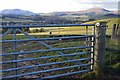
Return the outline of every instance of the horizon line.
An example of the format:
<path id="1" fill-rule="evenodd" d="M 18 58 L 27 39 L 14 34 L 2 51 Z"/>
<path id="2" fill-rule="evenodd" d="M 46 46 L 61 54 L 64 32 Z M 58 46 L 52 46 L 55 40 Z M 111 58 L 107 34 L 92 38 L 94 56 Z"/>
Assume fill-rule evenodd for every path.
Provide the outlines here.
<path id="1" fill-rule="evenodd" d="M 0 10 L 0 12 L 6 10 L 15 10 L 15 9 L 28 11 L 35 13 L 46 13 L 59 12 L 75 12 L 82 11 L 94 8 L 99 8 L 111 11 L 119 11 L 115 9 L 108 9 L 100 7 L 93 7 L 91 8 L 78 10 L 73 10 L 69 11 L 71 10 L 62 11 L 58 10 L 60 11 L 56 11 L 46 12 L 35 12 L 31 10 L 28 10 L 19 8 L 15 8 L 11 9 L 13 8 L 9 9 L 4 9 Z"/>

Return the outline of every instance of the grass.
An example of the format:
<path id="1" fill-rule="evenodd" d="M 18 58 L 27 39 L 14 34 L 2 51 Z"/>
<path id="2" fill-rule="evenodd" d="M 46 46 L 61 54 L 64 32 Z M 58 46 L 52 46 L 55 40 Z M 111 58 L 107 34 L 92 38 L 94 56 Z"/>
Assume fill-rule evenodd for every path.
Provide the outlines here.
<path id="1" fill-rule="evenodd" d="M 42 35 L 47 35 L 44 37 L 51 35 L 48 33 L 52 32 L 52 35 L 85 35 L 86 33 L 86 27 L 85 26 L 81 27 L 77 27 L 73 26 L 74 27 L 55 27 L 49 28 L 51 27 L 43 28 L 45 31 L 46 32 L 32 33 L 28 33 L 33 36 L 37 36 L 37 38 L 39 34 L 41 38 L 42 37 L 44 36 Z M 120 19 L 120 18 L 109 18 L 111 19 L 106 19 L 93 21 L 87 22 L 83 24 L 93 24 L 97 22 L 106 21 L 110 21 L 106 24 L 108 25 L 107 32 L 106 34 L 109 35 L 113 34 L 112 33 L 112 25 L 114 24 L 118 24 L 118 22 Z M 24 39 L 29 37 L 23 36 L 23 34 L 17 34 L 18 39 L 21 39 L 19 38 Z M 3 39 L 8 39 L 6 38 L 10 39 L 13 39 L 13 35 L 9 35 L 9 37 L 7 36 L 3 37 Z M 88 33 L 89 35 L 92 34 L 92 29 L 90 26 L 88 29 Z M 30 28 L 30 30 L 39 29 L 41 28 Z"/>
<path id="2" fill-rule="evenodd" d="M 80 55 L 68 57 L 51 58 L 49 59 L 42 59 L 30 61 L 26 61 L 26 64 L 24 64 L 21 62 L 17 63 L 19 64 L 19 66 L 31 65 L 35 64 L 39 64 L 54 62 L 61 62 L 65 60 L 71 60 L 83 58 L 88 57 L 91 55 L 89 54 L 83 54 L 85 55 Z M 84 40 L 70 40 L 64 41 L 59 40 L 55 41 L 51 41 L 47 42 L 49 41 L 44 42 L 55 48 L 60 48 L 65 47 L 63 48 L 75 46 L 86 45 L 84 42 Z M 34 42 L 18 43 L 17 42 L 18 47 L 17 45 L 17 51 L 21 51 L 22 49 L 22 51 L 35 50 L 39 50 L 48 49 L 43 46 L 39 44 L 37 43 L 39 42 L 32 41 Z M 67 62 L 69 63 L 65 62 L 67 63 L 55 65 L 51 65 L 51 68 L 50 66 L 44 67 L 46 66 L 37 68 L 31 68 L 34 70 L 28 69 L 27 69 L 19 71 L 19 73 L 25 72 L 23 73 L 25 73 L 33 71 L 43 70 L 45 67 L 45 69 L 47 68 L 48 69 L 60 67 L 71 66 L 77 64 L 74 62 Z M 53 56 L 58 55 L 60 54 L 56 51 L 52 51 L 48 52 L 36 53 L 23 55 L 23 58 L 20 58 L 18 55 L 18 59 L 33 58 L 35 58 L 45 56 Z M 77 71 L 81 69 L 84 69 L 84 67 L 75 67 L 77 68 L 72 68 L 70 69 L 57 71 L 49 73 L 49 76 L 51 73 L 51 75 L 55 74 L 53 75 L 66 72 Z M 64 50 L 60 52 L 67 54 L 72 54 L 78 52 L 84 52 L 89 49 L 74 49 L 72 50 Z M 5 66 L 4 64 L 4 69 L 7 68 L 14 67 L 15 64 L 6 64 Z M 3 59 L 10 60 L 14 59 L 14 55 L 12 56 L 3 57 L 5 58 Z M 16 72 L 6 72 L 8 73 L 3 73 L 6 75 L 14 74 Z M 14 52 L 14 50 L 12 49 L 5 49 L 9 51 L 7 52 Z M 82 63 L 87 63 L 90 61 L 79 61 L 78 64 L 79 62 Z M 40 76 L 43 74 L 38 74 L 40 78 Z M 6 47 L 5 45 L 4 48 Z"/>
<path id="3" fill-rule="evenodd" d="M 113 76 L 117 74 L 118 75 L 115 71 L 113 75 L 113 71 L 118 69 L 119 65 L 118 66 L 119 58 L 119 54 L 117 53 L 110 52 L 106 52 L 105 55 L 105 66 L 106 64 L 105 71 L 105 75 L 107 76 L 112 74 Z M 85 40 L 68 40 L 70 41 L 66 40 L 68 41 L 54 41 L 44 42 L 55 48 L 67 47 L 78 46 L 82 46 L 86 45 L 85 42 Z M 75 59 L 79 59 L 84 57 L 88 57 L 91 55 L 78 55 L 80 56 L 76 55 L 78 56 L 65 57 L 53 58 L 49 59 L 35 60 L 31 61 L 27 61 L 26 65 L 37 64 L 41 64 L 51 62 L 57 62 L 61 61 L 60 62 L 64 60 Z M 32 50 L 36 50 L 47 49 L 47 48 L 41 45 L 40 45 L 36 42 L 29 42 L 25 43 L 18 43 L 18 45 L 21 45 L 17 47 L 17 51 L 21 51 L 21 50 L 25 51 Z M 59 53 L 54 51 L 50 51 L 52 52 L 42 53 L 35 53 L 27 55 L 23 55 L 25 59 L 26 58 L 35 58 L 45 56 L 50 56 L 59 55 Z M 112 42 L 108 37 L 106 41 L 106 46 L 113 47 L 111 48 L 117 49 L 118 45 L 119 46 L 116 40 L 112 40 Z M 87 50 L 85 49 L 76 49 L 72 50 L 68 50 L 60 51 L 66 54 L 71 54 L 77 52 L 84 52 Z M 64 64 L 54 65 L 50 67 L 44 67 L 47 68 L 62 67 L 67 66 L 71 66 L 76 64 L 74 63 L 66 63 Z M 79 67 L 77 68 L 75 68 L 68 70 L 67 69 L 66 72 L 70 71 L 74 71 L 82 69 L 84 69 L 84 67 L 79 68 Z M 55 73 L 54 72 L 48 73 L 52 75 L 54 74 L 64 73 L 65 71 L 66 70 L 61 70 L 63 71 L 58 71 Z M 7 56 L 6 60 L 7 58 L 7 60 L 14 59 L 14 56 L 11 56 L 11 59 L 10 56 Z M 8 64 L 10 65 L 6 67 L 14 67 L 14 64 Z M 90 61 L 82 61 L 82 63 L 87 63 Z M 40 68 L 35 68 L 37 71 L 42 69 Z M 29 72 L 33 70 L 29 70 L 25 69 L 28 70 L 25 72 Z M 8 52 L 12 52 L 15 50 L 11 50 Z M 87 76 L 88 78 L 87 74 L 84 76 L 82 77 L 86 77 Z M 93 74 L 92 76 L 90 72 L 90 77 L 93 76 Z M 22 70 L 23 73 L 25 71 L 23 70 Z M 35 37 L 39 37 L 41 36 L 37 36 Z M 20 63 L 18 64 L 22 64 L 22 65 L 24 64 Z M 49 37 L 48 34 L 47 37 Z M 21 70 L 20 72 L 18 73 L 21 73 Z M 40 73 L 39 77 L 41 75 Z M 8 72 L 7 75 L 9 74 Z M 9 73 L 12 74 L 14 73 Z"/>
<path id="4" fill-rule="evenodd" d="M 56 36 L 60 35 L 64 36 L 75 35 L 84 35 L 86 32 L 85 27 L 77 27 L 73 26 L 75 27 L 71 27 L 53 28 L 46 28 L 44 29 L 48 32 L 35 33 L 31 33 L 29 34 L 37 38 L 52 37 L 49 34 L 50 31 L 52 31 L 52 36 Z M 55 48 L 69 47 L 78 46 L 82 46 L 86 45 L 85 40 L 67 40 L 65 41 L 59 40 L 57 41 L 48 41 L 44 42 Z M 26 64 L 24 64 L 21 62 L 20 61 L 19 66 L 22 66 L 34 64 L 42 64 L 42 63 L 62 61 L 72 59 L 78 59 L 88 57 L 91 55 L 89 54 L 87 55 L 83 55 L 68 57 L 53 58 L 49 59 L 37 60 L 31 61 L 27 61 Z M 17 51 L 23 51 L 34 50 L 49 49 L 42 45 L 39 45 L 36 41 L 32 41 L 32 42 L 21 43 L 17 43 Z M 116 65 L 119 66 L 118 64 L 119 58 L 120 55 L 116 53 L 106 51 L 105 56 L 105 62 L 106 66 L 110 66 L 114 68 L 116 68 Z M 18 57 L 19 59 L 30 58 L 35 58 L 43 56 L 50 56 L 59 55 L 59 52 L 51 51 L 52 52 L 42 53 L 35 53 L 27 55 L 23 55 L 23 58 Z M 35 68 L 36 71 L 46 69 L 50 69 L 56 67 L 61 67 L 75 65 L 75 63 L 66 63 L 64 64 L 54 65 L 50 67 L 45 67 L 39 68 L 41 67 Z M 107 39 L 106 42 L 106 46 L 114 49 L 118 49 L 119 43 L 118 45 L 117 40 L 113 40 Z M 90 51 L 90 49 L 75 49 L 71 50 L 66 50 L 60 51 L 66 54 L 72 54 L 76 52 L 81 52 Z M 13 44 L 11 43 L 5 43 L 7 44 L 3 44 L 3 48 L 5 51 L 6 52 L 14 52 L 13 48 Z M 110 22 L 108 22 L 108 29 L 107 34 L 111 35 L 111 31 L 112 25 L 113 23 L 117 23 L 117 19 L 113 18 L 112 18 Z M 29 38 L 21 34 L 17 34 L 17 39 L 24 39 Z M 3 40 L 8 39 L 13 39 L 13 35 L 10 35 L 10 34 L 4 37 L 3 36 Z M 70 71 L 74 71 L 82 69 L 84 69 L 84 67 L 78 67 L 75 69 L 66 70 L 66 72 Z M 14 59 L 15 56 L 9 56 L 5 57 L 6 60 L 10 60 Z M 18 73 L 23 73 L 33 71 L 35 70 L 22 70 Z M 14 64 L 6 64 L 4 68 L 10 67 L 14 67 Z M 64 70 L 60 72 L 59 71 L 54 73 L 52 72 L 49 74 L 55 74 L 64 73 L 65 70 Z M 89 22 L 86 24 L 92 24 L 96 22 L 97 21 L 92 21 L 94 22 Z M 81 61 L 81 63 L 89 63 L 89 61 Z M 91 26 L 88 31 L 90 31 L 87 33 L 91 34 Z M 104 20 L 97 20 L 100 21 L 105 21 L 110 19 L 106 19 Z M 108 68 L 104 70 L 108 71 Z M 11 72 L 10 74 L 12 74 L 15 72 Z M 6 47 L 9 45 L 10 45 L 10 47 Z M 7 75 L 9 75 L 9 74 L 8 72 Z M 109 74 L 108 72 L 107 76 Z M 40 73 L 39 76 L 41 75 Z"/>
<path id="5" fill-rule="evenodd" d="M 74 27 L 57 27 L 49 28 L 51 27 L 43 28 L 45 31 L 46 32 L 32 33 L 28 33 L 33 36 L 42 35 L 50 35 L 49 32 L 52 32 L 52 35 L 85 35 L 86 33 L 86 27 L 85 26 L 81 27 L 77 27 L 73 26 Z M 106 21 L 110 21 L 106 24 L 108 25 L 107 32 L 106 34 L 109 35 L 113 34 L 112 33 L 112 25 L 114 24 L 118 24 L 118 22 L 120 19 L 118 18 L 109 18 L 111 19 L 106 19 L 94 21 L 92 21 L 84 23 L 85 24 L 93 24 L 97 22 Z M 88 34 L 92 34 L 92 27 L 89 27 L 88 30 Z M 22 37 L 20 38 L 25 38 L 25 36 L 22 36 L 24 34 L 18 34 L 16 35 L 21 35 L 17 37 L 19 38 Z M 31 31 L 35 29 L 41 29 L 39 28 L 30 28 Z M 13 37 L 11 35 L 8 36 Z"/>
<path id="6" fill-rule="evenodd" d="M 112 28 L 113 24 L 119 24 L 120 18 L 108 18 L 110 19 L 105 19 L 93 21 L 87 22 L 83 24 L 94 24 L 98 22 L 108 21 L 107 26 L 108 26 L 107 33 L 105 34 L 110 35 L 112 34 Z"/>
<path id="7" fill-rule="evenodd" d="M 33 20 L 25 20 L 21 19 L 9 18 L 2 18 L 3 23 L 4 21 L 7 22 L 11 22 L 9 21 L 14 22 L 31 22 Z"/>
<path id="8" fill-rule="evenodd" d="M 28 34 L 37 38 L 47 37 L 51 35 L 48 33 L 52 32 L 51 36 L 52 34 L 52 36 L 56 35 L 56 36 L 60 35 L 64 36 L 65 35 L 86 35 L 86 27 L 85 26 L 81 27 L 77 27 L 73 26 L 75 27 L 65 27 L 59 28 L 61 27 L 55 28 L 44 28 L 45 32 L 34 33 L 30 33 Z M 30 38 L 28 37 L 23 34 L 17 34 L 17 39 L 23 39 Z M 13 39 L 13 35 L 12 34 L 8 34 L 10 35 L 7 35 L 1 38 L 4 40 L 7 39 Z M 90 27 L 88 27 L 88 35 L 91 35 L 92 33 L 92 28 Z M 32 30 L 36 28 L 31 29 L 33 28 L 29 29 Z M 39 29 L 38 27 L 37 29 Z"/>
<path id="9" fill-rule="evenodd" d="M 35 33 L 28 33 L 31 35 L 35 37 L 36 38 L 40 38 L 55 36 L 53 37 L 60 35 L 64 36 L 75 35 L 80 35 L 85 34 L 85 27 L 67 27 L 69 28 L 64 27 L 60 28 L 59 27 L 57 28 L 45 28 L 47 32 Z M 63 57 L 47 59 L 37 60 L 30 61 L 26 61 L 26 64 L 24 64 L 21 62 L 18 63 L 20 67 L 21 66 L 37 64 L 41 64 L 51 62 L 60 62 L 65 60 L 78 59 L 85 57 L 91 56 L 89 55 L 91 54 L 87 55 L 87 54 L 85 55 L 81 55 L 69 57 Z M 46 43 L 53 47 L 53 48 L 55 47 L 56 48 L 60 48 L 65 47 L 63 48 L 70 47 L 84 45 L 85 45 L 84 41 L 80 40 L 76 41 L 73 40 L 69 41 L 63 41 L 60 40 L 56 41 L 52 41 L 44 42 Z M 17 43 L 17 51 L 24 51 L 35 50 L 39 50 L 48 49 L 48 48 L 42 45 L 39 45 L 37 42 L 33 41 L 34 42 L 21 43 Z M 59 52 L 55 51 L 53 51 L 49 52 L 37 53 L 22 55 L 24 56 L 23 59 L 26 58 L 35 58 L 45 56 L 52 56 L 59 55 Z M 24 73 L 33 71 L 37 69 L 37 71 L 39 70 L 43 70 L 45 68 L 49 69 L 50 68 L 58 67 L 71 66 L 76 64 L 72 62 L 68 62 L 70 63 L 66 63 L 57 65 L 52 65 L 52 67 L 46 66 L 48 67 L 42 67 L 42 69 L 40 68 L 36 68 L 32 70 L 27 70 L 27 69 L 19 71 L 19 73 L 25 72 Z M 11 43 L 6 43 L 8 44 L 3 44 L 4 47 L 3 48 L 5 51 L 2 52 L 14 52 L 13 45 L 15 44 Z M 74 49 L 72 50 L 64 50 L 60 52 L 67 54 L 70 54 L 78 52 L 84 52 L 88 49 Z M 22 34 L 17 34 L 17 39 L 25 39 L 29 38 Z M 11 34 L 5 36 L 4 35 L 3 40 L 13 39 L 13 35 Z M 7 56 L 3 58 L 6 60 L 14 60 L 14 55 L 10 56 Z M 15 67 L 15 64 L 8 64 L 4 65 L 4 69 L 5 68 Z M 74 68 L 70 70 L 69 71 L 73 71 L 81 69 L 84 69 L 84 67 L 76 67 L 78 68 Z M 49 74 L 54 74 L 63 73 L 66 71 L 65 70 L 63 71 L 52 72 Z M 6 75 L 15 74 L 15 72 L 9 72 L 7 73 L 3 73 Z M 90 61 L 81 61 L 81 63 L 87 63 Z M 51 36 L 49 35 L 49 31 L 52 31 L 52 35 Z M 10 48 L 11 46 L 10 50 L 9 47 L 7 49 L 6 46 L 11 45 Z M 19 56 L 18 59 L 21 59 Z M 91 33 L 90 31 L 89 29 L 89 33 Z M 68 71 L 67 69 L 66 72 L 68 72 Z M 41 75 L 40 73 L 39 77 Z"/>
<path id="10" fill-rule="evenodd" d="M 36 38 L 43 38 L 50 37 L 50 35 L 49 32 L 52 31 L 52 35 L 51 36 L 57 36 L 62 35 L 60 36 L 65 36 L 74 35 L 72 36 L 77 35 L 86 35 L 86 31 L 84 27 L 70 27 L 66 28 L 63 28 L 59 30 L 50 30 L 46 32 L 34 33 L 27 33 L 30 35 Z M 9 34 L 7 35 L 3 37 L 2 36 L 2 40 L 9 40 L 14 39 L 14 38 L 13 34 Z M 25 34 L 17 34 L 17 39 L 26 39 L 30 37 L 23 35 Z M 88 35 L 92 34 L 92 32 L 91 28 L 88 28 Z"/>

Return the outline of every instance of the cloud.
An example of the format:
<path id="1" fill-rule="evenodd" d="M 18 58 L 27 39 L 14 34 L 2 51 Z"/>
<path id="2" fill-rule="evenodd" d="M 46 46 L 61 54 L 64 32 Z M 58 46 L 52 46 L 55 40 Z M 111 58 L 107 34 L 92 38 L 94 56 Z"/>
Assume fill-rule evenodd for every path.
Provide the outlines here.
<path id="1" fill-rule="evenodd" d="M 105 2 L 101 4 L 101 7 L 104 8 L 113 10 L 117 10 L 118 8 L 118 3 L 116 2 Z"/>
<path id="2" fill-rule="evenodd" d="M 46 12 L 61 11 L 77 11 L 86 9 L 94 7 L 101 7 L 109 9 L 116 9 L 117 7 L 117 5 L 115 4 L 117 4 L 119 0 L 0 0 L 0 10 L 7 9 L 14 9 L 18 8 L 19 9 L 28 10 L 38 13 L 44 12 L 48 13 Z"/>
<path id="3" fill-rule="evenodd" d="M 76 0 L 77 2 L 84 3 L 88 3 L 101 2 L 119 2 L 119 0 Z"/>

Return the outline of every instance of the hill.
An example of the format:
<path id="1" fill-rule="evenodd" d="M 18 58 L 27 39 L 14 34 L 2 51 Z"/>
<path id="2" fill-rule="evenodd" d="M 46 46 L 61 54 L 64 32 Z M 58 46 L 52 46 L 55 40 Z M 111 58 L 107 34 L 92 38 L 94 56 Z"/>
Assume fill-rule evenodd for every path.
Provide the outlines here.
<path id="1" fill-rule="evenodd" d="M 69 14 L 74 15 L 76 15 L 74 14 L 79 15 L 83 15 L 92 13 L 95 14 L 108 14 L 109 13 L 114 14 L 118 12 L 116 11 L 111 11 L 103 8 L 96 7 L 88 9 L 87 10 L 75 11 L 67 12 L 69 11 L 65 12 L 53 12 L 48 14 L 60 16 L 67 15 L 71 15 Z"/>
<path id="2" fill-rule="evenodd" d="M 95 7 L 96 8 L 91 8 L 87 10 L 83 11 L 86 13 L 90 13 L 88 12 L 92 13 L 90 12 L 97 13 L 108 13 L 113 11 L 110 11 L 103 8 Z"/>
<path id="3" fill-rule="evenodd" d="M 119 16 L 118 11 L 111 11 L 103 8 L 95 7 L 96 8 L 91 8 L 87 10 L 75 11 L 58 12 L 44 13 L 35 13 L 30 11 L 18 9 L 7 9 L 0 12 L 0 15 L 2 15 L 2 18 L 6 20 L 9 18 L 10 20 L 10 18 L 13 19 L 13 18 L 15 19 L 28 20 L 43 21 L 49 20 L 50 21 L 57 21 L 56 18 L 61 20 L 61 18 L 65 20 L 71 21 L 74 22 L 72 21 L 76 22 L 76 20 L 79 24 L 80 23 L 84 21 L 94 20 L 103 19 L 112 18 L 116 18 L 120 17 L 120 14 Z"/>
<path id="4" fill-rule="evenodd" d="M 72 19 L 70 18 L 72 15 L 72 18 L 78 16 L 78 17 L 81 16 L 87 16 L 89 20 L 90 19 L 94 19 L 92 18 L 97 19 L 104 19 L 111 18 L 115 18 L 119 17 L 118 11 L 111 11 L 103 8 L 95 7 L 93 8 L 92 8 L 85 10 L 78 11 L 74 11 L 68 12 L 70 11 L 64 12 L 54 12 L 46 14 L 47 15 L 54 16 L 56 16 L 68 18 Z"/>
<path id="5" fill-rule="evenodd" d="M 2 10 L 0 13 L 0 14 L 5 15 L 27 15 L 27 16 L 31 15 L 35 15 L 37 14 L 30 11 L 18 9 L 4 9 L 6 10 Z"/>

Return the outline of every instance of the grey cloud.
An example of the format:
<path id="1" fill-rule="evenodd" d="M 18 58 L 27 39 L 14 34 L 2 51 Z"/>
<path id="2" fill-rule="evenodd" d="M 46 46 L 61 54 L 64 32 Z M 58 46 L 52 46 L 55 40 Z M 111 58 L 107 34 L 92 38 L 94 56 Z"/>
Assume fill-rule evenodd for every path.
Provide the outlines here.
<path id="1" fill-rule="evenodd" d="M 109 9 L 116 9 L 117 11 L 118 7 L 118 2 L 103 2 L 105 3 L 101 3 L 101 7 Z"/>
<path id="2" fill-rule="evenodd" d="M 105 1 L 101 2 L 96 2 L 98 1 L 94 2 L 82 2 L 79 4 L 91 4 L 96 5 L 96 4 L 100 5 L 101 8 L 104 8 L 112 10 L 114 9 L 117 10 L 118 8 L 118 2 L 103 2 Z M 119 1 L 119 5 L 120 7 L 120 3 Z"/>

